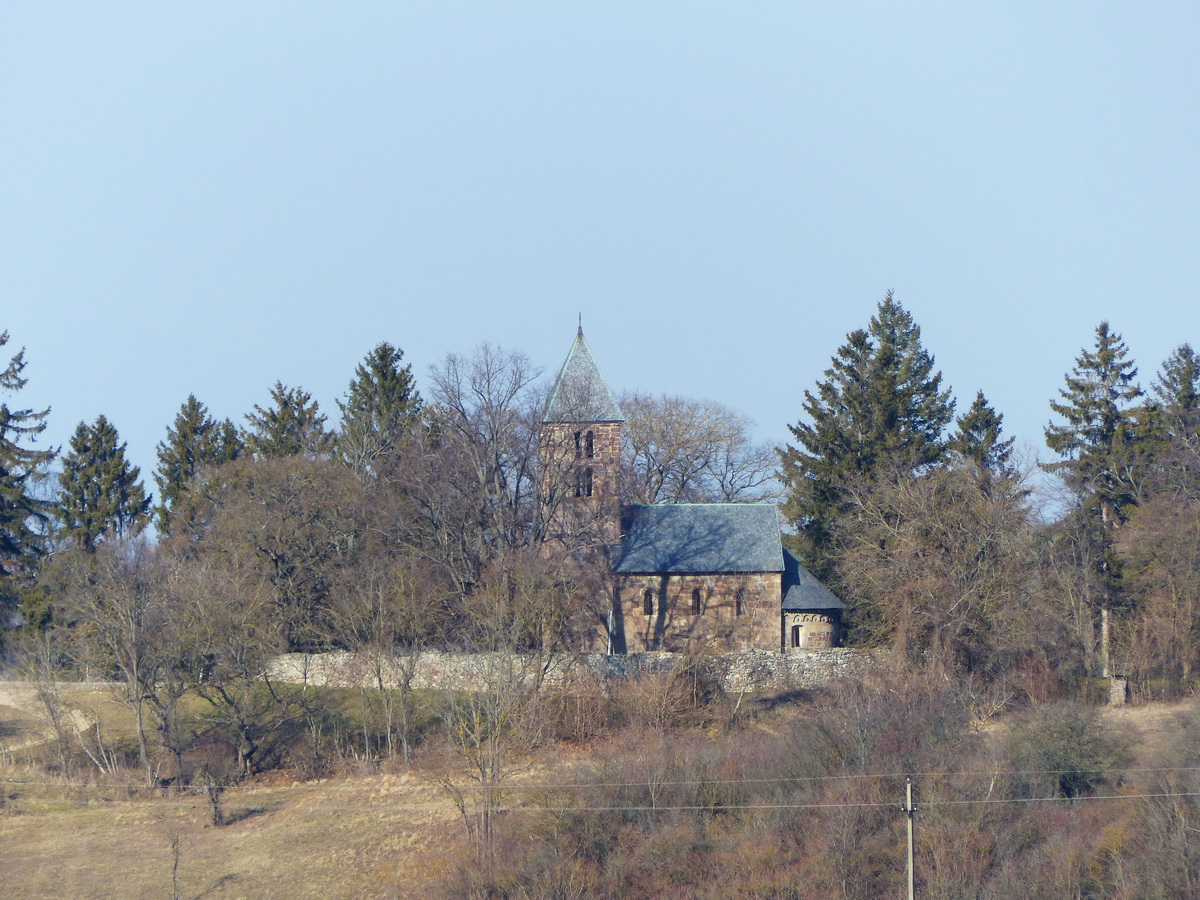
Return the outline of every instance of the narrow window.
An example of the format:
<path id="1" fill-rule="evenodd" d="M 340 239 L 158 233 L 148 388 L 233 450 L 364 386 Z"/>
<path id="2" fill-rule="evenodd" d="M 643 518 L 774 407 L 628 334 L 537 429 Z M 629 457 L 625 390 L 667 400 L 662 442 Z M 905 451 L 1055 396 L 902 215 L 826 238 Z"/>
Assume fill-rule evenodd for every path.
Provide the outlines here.
<path id="1" fill-rule="evenodd" d="M 648 589 L 644 591 L 643 602 L 643 609 L 644 615 L 649 616 L 654 615 L 654 603 L 655 597 L 653 589 Z"/>
<path id="2" fill-rule="evenodd" d="M 589 497 L 593 496 L 593 470 L 589 468 L 583 471 L 582 476 L 582 496 Z"/>
<path id="3" fill-rule="evenodd" d="M 586 432 L 585 441 L 585 454 L 588 459 L 594 458 L 594 432 L 590 430 Z"/>
<path id="4" fill-rule="evenodd" d="M 575 457 L 578 459 L 582 457 L 582 432 L 577 430 L 574 434 Z"/>
<path id="5" fill-rule="evenodd" d="M 701 614 L 701 591 L 698 587 L 692 590 L 691 601 L 691 611 L 693 615 L 697 615 Z"/>
<path id="6" fill-rule="evenodd" d="M 735 592 L 735 615 L 740 616 L 744 614 L 745 610 L 745 588 L 738 588 Z"/>
<path id="7" fill-rule="evenodd" d="M 575 475 L 575 497 L 580 497 L 584 496 L 584 473 L 580 470 L 576 470 Z"/>
<path id="8" fill-rule="evenodd" d="M 802 625 L 794 625 L 791 632 L 792 636 L 791 646 L 794 648 L 800 648 L 802 645 Z"/>

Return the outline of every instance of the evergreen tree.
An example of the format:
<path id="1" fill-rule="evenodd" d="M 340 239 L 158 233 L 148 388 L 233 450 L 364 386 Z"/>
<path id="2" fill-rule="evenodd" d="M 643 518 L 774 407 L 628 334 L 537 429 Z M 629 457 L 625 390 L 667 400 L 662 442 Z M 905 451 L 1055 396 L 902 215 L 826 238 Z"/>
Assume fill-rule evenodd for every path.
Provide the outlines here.
<path id="1" fill-rule="evenodd" d="M 1162 369 L 1152 385 L 1151 390 L 1168 437 L 1182 445 L 1196 447 L 1200 432 L 1200 360 L 1189 344 L 1185 343 L 1176 349 L 1163 364 Z"/>
<path id="2" fill-rule="evenodd" d="M 130 464 L 125 456 L 126 444 L 120 443 L 116 428 L 101 414 L 92 426 L 80 421 L 70 441 L 70 450 L 63 458 L 63 468 L 59 475 L 60 494 L 59 509 L 62 537 L 92 553 L 107 534 L 117 537 L 140 532 L 148 522 L 153 497 L 147 495 L 141 481 L 139 468 Z"/>
<path id="3" fill-rule="evenodd" d="M 53 504 L 34 494 L 35 485 L 45 476 L 45 469 L 54 456 L 54 450 L 35 450 L 25 445 L 45 429 L 49 410 L 10 409 L 7 403 L 0 403 L 0 615 L 7 619 L 18 605 L 20 592 L 27 584 L 36 561 L 43 553 L 46 530 Z M 26 365 L 22 348 L 0 372 L 0 392 L 15 393 L 26 385 L 27 379 L 21 376 Z M 9 333 L 0 333 L 0 347 L 9 342 Z"/>
<path id="4" fill-rule="evenodd" d="M 159 533 L 169 533 L 171 513 L 188 489 L 195 476 L 205 468 L 217 466 L 237 458 L 243 450 L 243 445 L 235 427 L 228 419 L 219 422 L 212 418 L 204 404 L 190 394 L 168 429 L 166 441 L 157 444 L 158 469 L 154 476 L 159 489 L 160 504 L 155 508 Z"/>
<path id="5" fill-rule="evenodd" d="M 1059 391 L 1062 401 L 1051 401 L 1051 409 L 1065 420 L 1065 425 L 1047 424 L 1045 431 L 1047 445 L 1063 459 L 1044 468 L 1057 473 L 1068 483 L 1082 493 L 1087 508 L 1098 510 L 1104 526 L 1114 527 L 1125 518 L 1125 508 L 1136 501 L 1129 474 L 1139 435 L 1138 411 L 1131 405 L 1144 394 L 1135 382 L 1137 370 L 1120 335 L 1110 330 L 1109 322 L 1104 321 L 1097 327 L 1095 349 L 1082 351 L 1072 372 L 1066 376 L 1066 386 Z"/>
<path id="6" fill-rule="evenodd" d="M 356 368 L 344 402 L 337 401 L 343 417 L 336 444 L 339 457 L 361 476 L 373 471 L 379 460 L 394 452 L 407 429 L 416 421 L 421 407 L 421 399 L 416 389 L 410 365 L 401 365 L 403 352 L 384 341 L 376 346 Z"/>
<path id="7" fill-rule="evenodd" d="M 245 416 L 250 427 L 245 431 L 245 443 L 248 450 L 258 459 L 279 459 L 303 454 L 313 458 L 328 455 L 334 436 L 324 429 L 326 419 L 309 393 L 299 388 L 287 388 L 278 380 L 271 392 L 272 407 L 266 408 L 255 405 L 254 412 Z"/>
<path id="8" fill-rule="evenodd" d="M 1147 435 L 1152 431 L 1144 408 L 1132 405 L 1144 394 L 1136 383 L 1137 370 L 1120 335 L 1112 331 L 1105 320 L 1096 329 L 1095 349 L 1082 351 L 1072 372 L 1066 375 L 1066 386 L 1059 391 L 1062 402 L 1051 401 L 1051 409 L 1065 420 L 1065 425 L 1048 424 L 1045 430 L 1046 444 L 1063 459 L 1043 467 L 1058 474 L 1078 494 L 1081 502 L 1075 530 L 1062 529 L 1061 539 L 1091 549 L 1086 555 L 1093 569 L 1092 577 L 1097 579 L 1090 602 L 1100 610 L 1100 630 L 1097 675 L 1107 677 L 1110 673 L 1111 610 L 1122 603 L 1120 587 L 1120 561 L 1114 550 L 1115 532 L 1137 500 L 1136 485 L 1146 464 Z"/>
<path id="9" fill-rule="evenodd" d="M 946 446 L 941 433 L 952 418 L 954 405 L 948 390 L 941 390 L 941 372 L 934 372 L 934 359 L 921 345 L 919 327 L 889 291 L 865 330 L 851 331 L 814 394 L 806 390 L 803 406 L 809 420 L 789 427 L 799 446 L 786 445 L 781 451 L 781 475 L 789 494 L 783 511 L 798 530 L 801 556 L 820 574 L 827 574 L 834 526 L 843 509 L 846 488 L 852 484 L 868 484 L 879 477 L 904 478 L 942 459 Z"/>
<path id="10" fill-rule="evenodd" d="M 988 404 L 982 391 L 978 391 L 975 399 L 968 411 L 956 420 L 957 430 L 948 443 L 948 450 L 974 465 L 978 472 L 989 481 L 993 478 L 1012 474 L 1011 457 L 1014 438 L 1001 439 L 1003 415 L 998 413 Z"/>

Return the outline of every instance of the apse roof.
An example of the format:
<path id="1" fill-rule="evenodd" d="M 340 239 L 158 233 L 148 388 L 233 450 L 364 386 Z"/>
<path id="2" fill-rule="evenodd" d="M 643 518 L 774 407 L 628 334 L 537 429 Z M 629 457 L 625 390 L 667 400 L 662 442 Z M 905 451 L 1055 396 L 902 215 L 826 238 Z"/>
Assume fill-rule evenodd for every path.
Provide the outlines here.
<path id="1" fill-rule="evenodd" d="M 783 598 L 782 609 L 788 611 L 843 609 L 845 605 L 806 569 L 792 553 L 783 549 L 784 571 L 782 581 Z"/>

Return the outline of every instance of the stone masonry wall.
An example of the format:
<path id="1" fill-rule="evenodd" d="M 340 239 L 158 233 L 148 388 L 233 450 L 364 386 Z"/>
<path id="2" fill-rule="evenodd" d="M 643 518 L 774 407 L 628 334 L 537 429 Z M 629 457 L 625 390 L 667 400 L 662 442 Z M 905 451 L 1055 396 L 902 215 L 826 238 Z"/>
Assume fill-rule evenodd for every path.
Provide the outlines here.
<path id="1" fill-rule="evenodd" d="M 779 573 L 675 575 L 617 575 L 617 600 L 627 653 L 653 650 L 682 650 L 695 641 L 726 651 L 745 650 L 778 651 L 781 645 L 779 602 L 781 589 Z M 648 590 L 653 592 L 652 613 L 646 614 L 645 597 Z M 699 591 L 700 609 L 695 613 L 693 603 L 695 590 Z M 742 612 L 738 615 L 737 600 L 739 589 L 742 593 Z"/>
<path id="2" fill-rule="evenodd" d="M 619 540 L 620 423 L 553 423 L 543 426 L 539 453 L 543 510 L 550 523 L 549 533 L 577 542 L 581 533 L 598 528 L 601 542 L 610 543 Z"/>
<path id="3" fill-rule="evenodd" d="M 398 657 L 384 668 L 384 684 L 395 688 L 411 671 L 411 686 L 415 689 L 438 690 L 474 690 L 496 678 L 524 677 L 535 680 L 545 667 L 545 685 L 563 689 L 580 677 L 615 679 L 666 671 L 684 662 L 686 658 L 670 652 L 652 652 L 621 655 L 589 654 L 540 658 L 495 654 L 458 654 L 427 651 L 408 658 Z M 868 651 L 839 648 L 783 654 L 752 650 L 719 654 L 710 658 L 720 674 L 726 691 L 781 691 L 814 687 L 840 677 L 861 676 L 879 663 Z M 268 670 L 268 676 L 278 682 L 338 687 L 377 686 L 376 674 L 369 662 L 346 651 L 320 654 L 286 654 L 275 658 Z"/>

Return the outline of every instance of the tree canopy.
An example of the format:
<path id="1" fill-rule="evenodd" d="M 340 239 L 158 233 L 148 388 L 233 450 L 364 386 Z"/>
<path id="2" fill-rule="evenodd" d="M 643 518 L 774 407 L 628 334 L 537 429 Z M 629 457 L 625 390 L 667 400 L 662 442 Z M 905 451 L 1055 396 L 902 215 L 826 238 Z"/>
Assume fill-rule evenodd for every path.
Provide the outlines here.
<path id="1" fill-rule="evenodd" d="M 52 506 L 49 500 L 37 496 L 34 489 L 55 454 L 53 450 L 40 450 L 28 446 L 45 428 L 49 410 L 11 409 L 6 401 L 0 404 L 0 612 L 8 613 L 17 605 L 19 592 L 28 581 L 35 563 L 42 553 Z M 0 373 L 0 391 L 11 395 L 22 389 L 28 381 L 22 374 L 26 365 L 23 348 L 15 354 Z M 0 348 L 9 342 L 9 332 L 0 333 Z"/>
<path id="2" fill-rule="evenodd" d="M 410 365 L 401 365 L 404 353 L 385 341 L 376 346 L 356 368 L 345 401 L 337 401 L 343 417 L 336 443 L 338 456 L 361 476 L 375 471 L 379 460 L 394 453 L 405 432 L 417 421 L 422 405 L 421 398 L 416 388 Z"/>
<path id="3" fill-rule="evenodd" d="M 320 413 L 318 404 L 309 393 L 299 388 L 289 388 L 277 381 L 271 391 L 271 405 L 265 408 L 256 404 L 252 413 L 246 415 L 248 426 L 243 437 L 247 448 L 257 459 L 280 459 L 303 454 L 313 458 L 328 455 L 334 436 L 325 430 L 326 416 Z"/>
<path id="4" fill-rule="evenodd" d="M 1126 507 L 1134 502 L 1132 486 L 1128 476 L 1128 463 L 1138 437 L 1137 410 L 1131 405 L 1144 394 L 1136 382 L 1137 370 L 1120 335 L 1111 330 L 1108 322 L 1104 321 L 1096 329 L 1095 349 L 1082 351 L 1072 371 L 1066 375 L 1066 386 L 1058 391 L 1062 400 L 1050 402 L 1052 410 L 1065 421 L 1061 424 L 1049 423 L 1045 430 L 1046 444 L 1062 458 L 1046 467 L 1082 493 L 1085 504 L 1099 510 L 1102 520 L 1110 525 L 1125 517 Z"/>
<path id="5" fill-rule="evenodd" d="M 205 468 L 219 465 L 237 458 L 243 450 L 243 443 L 230 419 L 217 422 L 195 395 L 189 395 L 168 430 L 166 440 L 157 445 L 158 469 L 154 476 L 159 489 L 159 504 L 155 509 L 159 533 L 167 533 L 170 529 L 172 512 L 187 491 L 192 480 Z"/>
<path id="6" fill-rule="evenodd" d="M 101 414 L 92 425 L 80 422 L 71 438 L 68 453 L 63 456 L 63 468 L 59 476 L 60 493 L 59 510 L 62 537 L 91 553 L 107 534 L 118 537 L 139 532 L 148 523 L 152 497 L 146 494 L 138 467 L 130 464 L 125 456 L 126 444 L 119 442 L 117 429 Z"/>
<path id="7" fill-rule="evenodd" d="M 789 494 L 783 511 L 799 533 L 801 555 L 817 570 L 828 570 L 827 553 L 847 485 L 883 477 L 898 478 L 941 460 L 946 448 L 942 432 L 952 418 L 954 405 L 948 389 L 941 388 L 942 374 L 934 370 L 934 358 L 922 347 L 920 328 L 889 291 L 865 330 L 852 331 L 813 392 L 805 391 L 805 420 L 788 427 L 798 444 L 788 444 L 780 451 L 782 479 Z"/>

